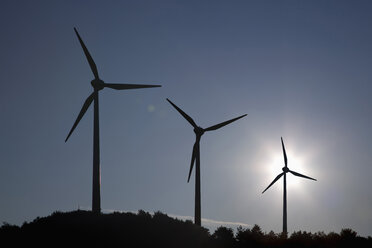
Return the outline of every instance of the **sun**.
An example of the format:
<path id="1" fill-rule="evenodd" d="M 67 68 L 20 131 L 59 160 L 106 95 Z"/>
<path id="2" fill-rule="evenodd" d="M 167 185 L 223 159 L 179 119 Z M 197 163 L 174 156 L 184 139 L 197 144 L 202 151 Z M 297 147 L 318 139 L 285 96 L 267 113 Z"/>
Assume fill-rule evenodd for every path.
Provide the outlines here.
<path id="1" fill-rule="evenodd" d="M 266 185 L 268 186 L 279 174 L 283 172 L 282 169 L 285 166 L 284 157 L 281 149 L 277 149 L 276 151 L 272 151 L 268 156 L 268 163 L 264 165 L 266 169 L 265 176 Z M 286 147 L 287 158 L 288 162 L 287 166 L 291 170 L 302 174 L 306 174 L 305 156 L 301 156 L 292 152 Z M 287 185 L 287 190 L 298 191 L 302 190 L 303 182 L 303 178 L 298 177 L 291 174 L 292 173 L 287 173 L 286 177 Z M 272 188 L 279 188 L 281 191 L 283 187 L 283 177 L 281 177 L 275 184 L 271 186 L 269 190 Z"/>

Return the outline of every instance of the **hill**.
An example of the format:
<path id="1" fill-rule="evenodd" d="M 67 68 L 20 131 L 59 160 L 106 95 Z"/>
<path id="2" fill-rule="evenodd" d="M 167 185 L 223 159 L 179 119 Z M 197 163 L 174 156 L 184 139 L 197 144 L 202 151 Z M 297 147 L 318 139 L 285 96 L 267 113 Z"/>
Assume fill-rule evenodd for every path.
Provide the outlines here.
<path id="1" fill-rule="evenodd" d="M 212 234 L 205 228 L 196 226 L 190 221 L 185 221 L 172 218 L 160 212 L 156 212 L 152 215 L 141 210 L 137 214 L 127 213 L 95 214 L 89 211 L 80 210 L 66 213 L 56 212 L 47 217 L 37 218 L 29 223 L 25 223 L 20 227 L 4 223 L 0 229 L 0 239 L 2 243 L 9 242 L 13 246 L 27 245 L 52 246 L 103 245 L 107 247 L 169 247 L 216 248 L 231 247 L 235 248 L 254 247 L 372 247 L 372 238 L 359 237 L 352 229 L 343 229 L 340 234 L 334 233 L 327 234 L 320 232 L 314 234 L 300 231 L 292 233 L 288 238 L 273 232 L 263 233 L 258 225 L 250 229 L 238 228 L 236 235 L 231 228 L 220 227 Z"/>

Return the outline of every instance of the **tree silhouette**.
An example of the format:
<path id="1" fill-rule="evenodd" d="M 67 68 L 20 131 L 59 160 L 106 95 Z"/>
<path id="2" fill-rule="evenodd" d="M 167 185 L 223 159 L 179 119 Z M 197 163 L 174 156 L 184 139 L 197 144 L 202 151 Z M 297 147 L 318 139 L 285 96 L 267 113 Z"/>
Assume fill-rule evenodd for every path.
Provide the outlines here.
<path id="1" fill-rule="evenodd" d="M 222 247 L 220 248 L 229 247 L 236 247 L 236 241 L 235 239 L 233 229 L 221 226 L 217 228 L 212 236 L 212 238 L 216 247 Z"/>
<path id="2" fill-rule="evenodd" d="M 257 224 L 250 228 L 237 227 L 235 236 L 233 229 L 221 226 L 211 234 L 205 228 L 195 225 L 189 220 L 185 221 L 172 218 L 161 212 L 149 213 L 139 209 L 137 214 L 116 212 L 108 214 L 99 214 L 80 210 L 67 213 L 55 212 L 48 217 L 38 218 L 29 223 L 25 222 L 21 227 L 4 223 L 0 228 L 0 239 L 2 243 L 12 246 L 40 245 L 45 246 L 86 246 L 90 245 L 133 247 L 147 247 L 214 248 L 248 248 L 275 247 L 279 248 L 312 247 L 326 248 L 347 247 L 372 247 L 372 238 L 359 237 L 356 232 L 349 228 L 343 228 L 339 234 L 332 232 L 326 234 L 322 232 L 313 233 L 304 231 L 295 231 L 288 237 L 273 232 L 265 233 Z"/>

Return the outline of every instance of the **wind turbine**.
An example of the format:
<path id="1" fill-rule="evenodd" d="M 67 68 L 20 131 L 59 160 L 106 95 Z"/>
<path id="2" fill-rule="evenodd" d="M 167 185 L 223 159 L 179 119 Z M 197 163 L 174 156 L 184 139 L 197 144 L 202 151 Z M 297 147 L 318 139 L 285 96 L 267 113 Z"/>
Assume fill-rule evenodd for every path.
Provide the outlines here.
<path id="1" fill-rule="evenodd" d="M 317 181 L 316 179 L 306 176 L 294 171 L 290 170 L 287 165 L 288 163 L 287 157 L 284 144 L 282 137 L 281 138 L 282 147 L 283 153 L 285 166 L 282 169 L 283 172 L 278 175 L 262 193 L 262 194 L 268 189 L 282 176 L 284 176 L 283 193 L 283 234 L 287 236 L 287 203 L 286 184 L 286 173 L 290 172 L 292 174 L 296 176 L 301 177 L 312 180 Z"/>
<path id="2" fill-rule="evenodd" d="M 184 112 L 167 98 L 167 101 L 187 120 L 194 128 L 194 132 L 196 136 L 196 140 L 193 148 L 191 161 L 189 173 L 187 182 L 189 182 L 193 167 L 195 161 L 196 161 L 195 184 L 195 210 L 194 221 L 196 225 L 201 226 L 201 204 L 200 181 L 200 140 L 202 135 L 207 131 L 211 131 L 216 130 L 241 118 L 245 117 L 247 114 L 238 117 L 218 124 L 204 129 L 196 124 L 193 119 Z"/>
<path id="3" fill-rule="evenodd" d="M 160 87 L 162 86 L 158 85 L 150 85 L 128 84 L 118 84 L 106 83 L 100 79 L 96 65 L 84 43 L 75 27 L 74 30 L 75 32 L 94 75 L 94 79 L 90 82 L 94 90 L 88 97 L 85 101 L 81 109 L 79 114 L 65 140 L 66 142 L 93 101 L 94 101 L 94 118 L 93 153 L 93 181 L 92 204 L 92 211 L 96 213 L 100 213 L 101 209 L 100 194 L 100 158 L 99 135 L 99 98 L 98 92 L 104 88 L 110 88 L 118 90 L 124 90 L 141 88 Z"/>

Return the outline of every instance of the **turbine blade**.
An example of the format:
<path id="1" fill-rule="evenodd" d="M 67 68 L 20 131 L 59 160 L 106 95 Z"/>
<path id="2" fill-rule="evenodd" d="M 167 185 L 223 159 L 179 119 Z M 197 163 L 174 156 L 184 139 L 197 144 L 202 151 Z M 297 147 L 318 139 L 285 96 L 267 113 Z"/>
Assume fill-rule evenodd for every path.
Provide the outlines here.
<path id="1" fill-rule="evenodd" d="M 80 36 L 76 28 L 74 28 L 74 30 L 78 38 L 82 48 L 84 52 L 89 64 L 92 71 L 96 79 L 100 78 L 99 77 L 98 72 L 96 65 L 89 52 Z"/>
<path id="2" fill-rule="evenodd" d="M 72 133 L 87 110 L 92 102 L 94 98 L 94 91 L 85 101 L 80 112 L 71 129 L 66 139 L 65 140 L 66 143 Z"/>
<path id="3" fill-rule="evenodd" d="M 312 180 L 317 181 L 316 179 L 303 175 L 294 171 L 289 170 L 289 172 L 296 176 L 301 177 Z"/>
<path id="4" fill-rule="evenodd" d="M 193 147 L 191 162 L 190 167 L 188 178 L 187 182 L 189 182 L 191 175 L 192 171 L 196 156 L 196 149 L 197 141 L 196 141 Z"/>
<path id="5" fill-rule="evenodd" d="M 182 115 L 195 129 L 197 126 L 193 119 L 189 116 L 173 103 L 167 98 L 166 100 Z"/>
<path id="6" fill-rule="evenodd" d="M 117 84 L 105 83 L 104 86 L 110 88 L 118 90 L 124 90 L 133 89 L 144 88 L 161 87 L 161 85 L 151 85 L 133 84 Z"/>
<path id="7" fill-rule="evenodd" d="M 285 165 L 286 168 L 287 166 L 287 162 L 288 162 L 286 153 L 283 140 L 281 136 L 281 138 L 282 146 L 284 159 Z"/>
<path id="8" fill-rule="evenodd" d="M 213 126 L 209 127 L 203 130 L 206 131 L 210 131 L 218 129 L 235 121 L 246 116 L 248 114 L 245 114 L 243 115 L 230 120 L 223 122 Z"/>
<path id="9" fill-rule="evenodd" d="M 285 172 L 283 172 L 279 174 L 271 183 L 262 193 L 262 194 L 274 184 L 284 173 Z"/>

